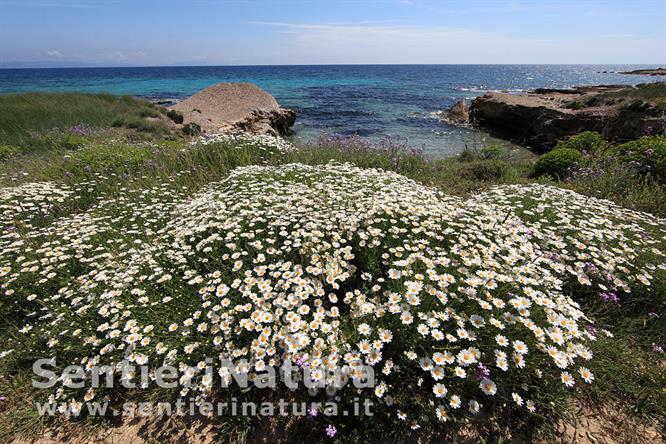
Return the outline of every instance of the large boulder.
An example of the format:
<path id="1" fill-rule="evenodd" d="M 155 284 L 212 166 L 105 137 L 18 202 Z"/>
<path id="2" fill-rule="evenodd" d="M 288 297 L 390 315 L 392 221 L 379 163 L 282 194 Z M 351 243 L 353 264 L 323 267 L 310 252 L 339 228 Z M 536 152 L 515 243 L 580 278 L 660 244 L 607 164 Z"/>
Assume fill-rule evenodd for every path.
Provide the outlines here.
<path id="1" fill-rule="evenodd" d="M 220 83 L 204 89 L 171 107 L 183 115 L 185 124 L 194 123 L 198 125 L 207 133 L 223 133 L 241 130 L 247 132 L 257 134 L 284 135 L 295 122 L 296 115 L 294 111 L 281 107 L 272 95 L 251 83 Z"/>

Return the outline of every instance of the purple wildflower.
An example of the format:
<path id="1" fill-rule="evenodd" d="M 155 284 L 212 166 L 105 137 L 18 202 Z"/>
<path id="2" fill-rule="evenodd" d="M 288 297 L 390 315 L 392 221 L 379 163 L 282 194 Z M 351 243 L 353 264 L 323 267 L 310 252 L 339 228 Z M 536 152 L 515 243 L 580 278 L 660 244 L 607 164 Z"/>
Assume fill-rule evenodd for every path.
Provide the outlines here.
<path id="1" fill-rule="evenodd" d="M 616 293 L 612 292 L 600 292 L 599 296 L 603 302 L 619 304 L 619 298 Z"/>
<path id="2" fill-rule="evenodd" d="M 337 434 L 337 430 L 335 426 L 331 425 L 328 425 L 326 429 L 326 433 L 328 437 L 332 438 Z"/>
<path id="3" fill-rule="evenodd" d="M 664 349 L 660 346 L 656 344 L 653 343 L 652 346 L 652 350 L 653 352 L 662 354 L 664 353 Z"/>
<path id="4" fill-rule="evenodd" d="M 476 366 L 478 370 L 476 376 L 479 380 L 487 379 L 490 375 L 490 371 L 484 364 L 480 363 Z"/>
<path id="5" fill-rule="evenodd" d="M 308 416 L 312 417 L 316 417 L 318 414 L 318 410 L 317 408 L 313 403 L 308 410 Z"/>
<path id="6" fill-rule="evenodd" d="M 586 331 L 591 335 L 596 338 L 597 334 L 598 334 L 596 328 L 594 328 L 594 327 L 590 325 L 586 327 Z"/>

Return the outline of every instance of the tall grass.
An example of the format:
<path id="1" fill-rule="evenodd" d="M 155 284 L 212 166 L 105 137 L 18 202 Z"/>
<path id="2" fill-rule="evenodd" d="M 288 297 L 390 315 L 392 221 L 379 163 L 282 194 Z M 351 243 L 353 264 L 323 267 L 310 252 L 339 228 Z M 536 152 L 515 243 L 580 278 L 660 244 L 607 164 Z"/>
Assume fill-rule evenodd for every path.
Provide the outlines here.
<path id="1" fill-rule="evenodd" d="M 168 127 L 162 122 L 154 119 L 160 115 L 160 110 L 148 102 L 127 96 L 119 97 L 108 94 L 56 93 L 25 93 L 0 96 L 0 145 L 18 146 L 29 150 L 39 149 L 49 146 L 48 131 L 54 129 L 62 130 L 83 124 L 93 128 L 106 128 L 114 126 L 131 126 L 125 124 L 130 123 L 138 129 L 155 134 L 165 133 Z"/>

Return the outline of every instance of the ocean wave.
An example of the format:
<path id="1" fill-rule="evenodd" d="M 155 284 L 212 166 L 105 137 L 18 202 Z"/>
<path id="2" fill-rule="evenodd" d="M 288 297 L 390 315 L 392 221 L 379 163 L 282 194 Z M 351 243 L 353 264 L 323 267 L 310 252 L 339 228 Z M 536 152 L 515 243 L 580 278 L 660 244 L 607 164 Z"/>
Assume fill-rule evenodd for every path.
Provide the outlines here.
<path id="1" fill-rule="evenodd" d="M 456 87 L 455 90 L 465 92 L 481 93 L 494 92 L 507 93 L 516 94 L 523 93 L 529 91 L 529 89 L 516 88 L 512 89 L 494 89 L 490 88 L 470 87 Z"/>

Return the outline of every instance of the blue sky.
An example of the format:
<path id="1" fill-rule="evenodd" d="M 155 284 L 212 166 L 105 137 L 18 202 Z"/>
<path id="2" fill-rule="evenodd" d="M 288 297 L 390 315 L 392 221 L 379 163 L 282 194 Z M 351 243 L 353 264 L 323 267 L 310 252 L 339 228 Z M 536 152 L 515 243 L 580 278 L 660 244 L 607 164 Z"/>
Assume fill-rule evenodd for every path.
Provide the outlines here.
<path id="1" fill-rule="evenodd" d="M 35 62 L 54 65 L 87 64 L 106 66 L 140 66 L 186 64 L 200 65 L 386 63 L 603 63 L 666 64 L 666 0 L 534 0 L 530 1 L 470 0 L 161 0 L 0 0 L 0 64 Z"/>

